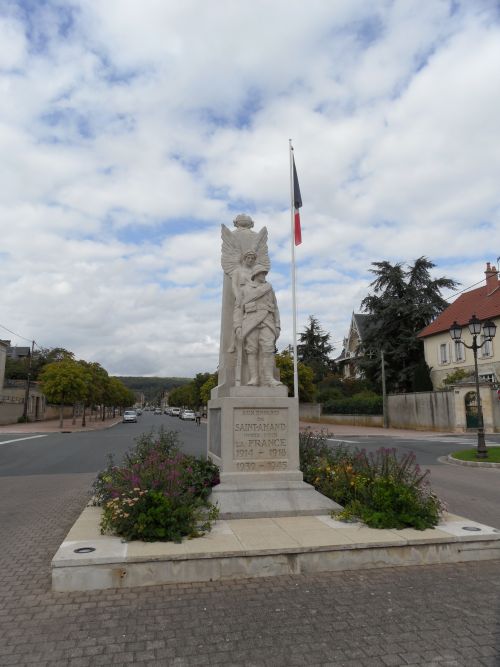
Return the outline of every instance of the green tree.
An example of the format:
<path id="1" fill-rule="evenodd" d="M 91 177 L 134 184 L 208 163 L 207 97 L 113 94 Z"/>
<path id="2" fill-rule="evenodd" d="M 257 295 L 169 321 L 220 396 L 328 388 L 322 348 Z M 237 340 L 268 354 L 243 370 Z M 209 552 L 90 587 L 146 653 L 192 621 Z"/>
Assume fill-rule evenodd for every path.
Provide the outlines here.
<path id="1" fill-rule="evenodd" d="M 208 401 L 210 400 L 211 390 L 217 386 L 218 382 L 218 373 L 216 372 L 209 375 L 209 376 L 200 389 L 200 397 L 202 405 L 207 405 Z"/>
<path id="2" fill-rule="evenodd" d="M 302 362 L 298 362 L 297 369 L 298 376 L 299 402 L 313 402 L 315 397 L 315 387 L 313 382 L 314 374 L 313 370 Z M 276 365 L 280 372 L 280 379 L 288 388 L 288 394 L 293 396 L 294 387 L 293 364 L 293 359 L 288 351 L 285 350 L 275 356 Z"/>
<path id="3" fill-rule="evenodd" d="M 299 334 L 300 343 L 297 347 L 298 360 L 313 370 L 315 384 L 325 376 L 333 371 L 335 364 L 329 355 L 333 351 L 333 347 L 330 343 L 331 334 L 324 331 L 321 326 L 317 318 L 311 315 L 309 318 L 309 324 L 302 333 Z"/>
<path id="4" fill-rule="evenodd" d="M 373 262 L 371 271 L 376 277 L 371 285 L 373 293 L 364 298 L 361 305 L 364 310 L 373 316 L 367 325 L 363 343 L 365 354 L 359 365 L 366 375 L 380 389 L 381 379 L 381 351 L 384 350 L 387 387 L 388 391 L 404 392 L 416 390 L 426 385 L 424 363 L 423 344 L 417 337 L 418 332 L 426 326 L 448 305 L 441 295 L 442 289 L 454 289 L 459 283 L 444 276 L 433 280 L 429 271 L 436 266 L 427 257 L 420 257 L 405 269 L 402 263 L 392 265 L 389 261 Z"/>
<path id="5" fill-rule="evenodd" d="M 169 395 L 169 405 L 176 407 L 188 407 L 194 409 L 198 406 L 197 399 L 198 401 L 198 396 L 194 382 L 192 382 L 181 387 L 178 387 L 171 391 Z"/>
<path id="6" fill-rule="evenodd" d="M 91 409 L 91 414 L 94 407 L 103 405 L 109 380 L 109 376 L 105 370 L 99 363 L 81 360 L 77 362 L 82 368 L 84 372 L 85 391 L 83 399 L 83 405 L 82 426 L 86 426 L 86 409 L 89 405 Z"/>
<path id="7" fill-rule="evenodd" d="M 63 425 L 63 410 L 65 405 L 72 405 L 76 402 L 82 400 L 85 395 L 86 387 L 84 375 L 84 371 L 79 363 L 70 358 L 48 364 L 44 367 L 40 375 L 40 381 L 42 390 L 48 401 L 55 404 L 59 404 L 60 408 L 60 429 Z"/>

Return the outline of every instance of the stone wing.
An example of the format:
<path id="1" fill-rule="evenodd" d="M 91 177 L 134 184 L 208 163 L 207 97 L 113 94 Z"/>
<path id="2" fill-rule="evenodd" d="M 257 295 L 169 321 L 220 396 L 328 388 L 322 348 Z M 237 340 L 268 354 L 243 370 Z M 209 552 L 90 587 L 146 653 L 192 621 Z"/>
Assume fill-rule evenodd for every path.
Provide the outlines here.
<path id="1" fill-rule="evenodd" d="M 264 267 L 269 271 L 271 265 L 268 253 L 267 243 L 268 237 L 267 227 L 263 227 L 258 233 L 255 245 L 255 250 L 257 256 L 256 263 Z"/>
<path id="2" fill-rule="evenodd" d="M 222 247 L 221 256 L 221 264 L 224 272 L 230 276 L 240 266 L 241 256 L 241 250 L 235 240 L 232 232 L 222 223 L 221 228 Z"/>

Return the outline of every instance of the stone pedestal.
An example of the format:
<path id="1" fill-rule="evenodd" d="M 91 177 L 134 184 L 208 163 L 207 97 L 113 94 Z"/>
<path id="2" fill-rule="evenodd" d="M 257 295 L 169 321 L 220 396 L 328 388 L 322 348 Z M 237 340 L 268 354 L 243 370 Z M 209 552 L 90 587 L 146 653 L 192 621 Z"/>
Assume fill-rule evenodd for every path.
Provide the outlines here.
<path id="1" fill-rule="evenodd" d="M 296 399 L 288 398 L 286 385 L 276 387 L 219 387 L 213 390 L 208 406 L 208 456 L 221 468 L 221 483 L 213 489 L 211 501 L 219 505 L 221 519 L 327 514 L 340 507 L 303 481 L 303 475 L 299 468 L 299 434 L 298 403 Z"/>

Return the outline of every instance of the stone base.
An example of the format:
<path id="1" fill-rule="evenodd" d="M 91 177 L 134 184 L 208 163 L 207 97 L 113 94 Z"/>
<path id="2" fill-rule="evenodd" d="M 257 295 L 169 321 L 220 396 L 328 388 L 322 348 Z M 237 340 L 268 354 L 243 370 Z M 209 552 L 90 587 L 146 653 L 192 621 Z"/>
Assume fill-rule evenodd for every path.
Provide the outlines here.
<path id="1" fill-rule="evenodd" d="M 332 510 L 341 510 L 341 506 L 319 493 L 310 485 L 302 481 L 247 481 L 243 483 L 227 481 L 223 479 L 220 484 L 212 489 L 210 501 L 219 507 L 219 519 L 235 519 L 298 516 L 329 515 Z"/>

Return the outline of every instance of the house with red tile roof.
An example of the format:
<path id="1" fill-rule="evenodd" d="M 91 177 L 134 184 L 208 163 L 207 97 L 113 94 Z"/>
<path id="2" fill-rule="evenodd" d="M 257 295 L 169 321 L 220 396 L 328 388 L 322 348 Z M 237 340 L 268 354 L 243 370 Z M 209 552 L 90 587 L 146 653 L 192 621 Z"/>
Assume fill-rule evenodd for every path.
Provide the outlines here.
<path id="1" fill-rule="evenodd" d="M 443 380 L 456 370 L 463 369 L 472 379 L 474 375 L 474 363 L 473 352 L 460 341 L 452 341 L 448 330 L 456 320 L 462 327 L 462 341 L 471 346 L 472 339 L 467 326 L 469 320 L 474 314 L 481 322 L 492 320 L 498 327 L 497 336 L 492 340 L 486 342 L 478 352 L 478 373 L 481 382 L 497 383 L 500 378 L 500 283 L 497 268 L 488 262 L 485 271 L 486 281 L 485 285 L 462 294 L 431 323 L 417 335 L 423 340 L 425 359 L 431 370 L 431 379 L 435 390 L 443 387 Z M 478 343 L 483 342 L 482 336 Z"/>

